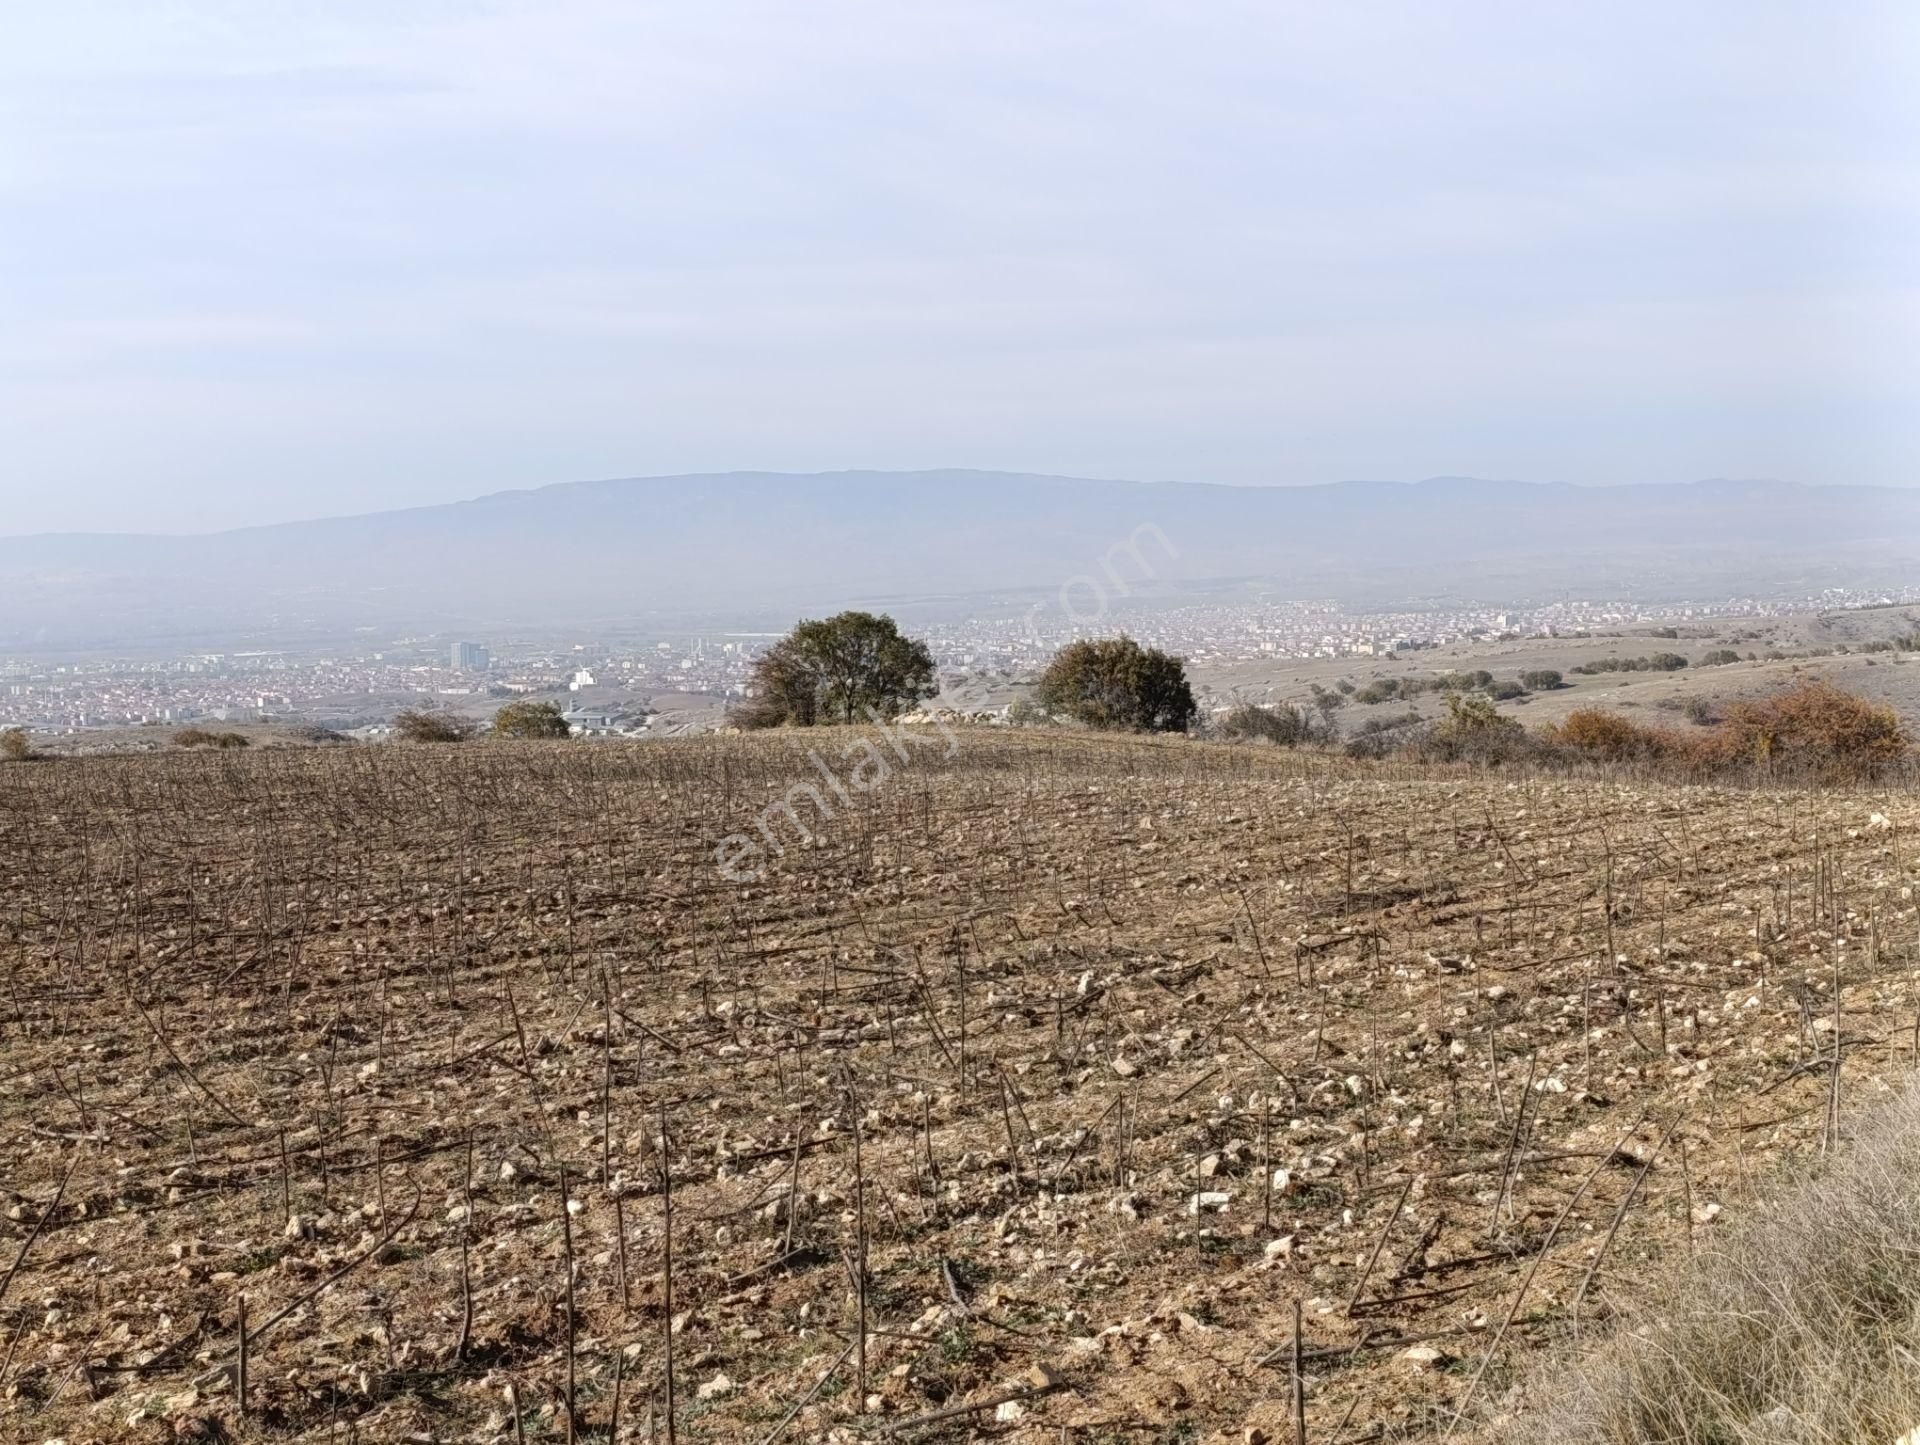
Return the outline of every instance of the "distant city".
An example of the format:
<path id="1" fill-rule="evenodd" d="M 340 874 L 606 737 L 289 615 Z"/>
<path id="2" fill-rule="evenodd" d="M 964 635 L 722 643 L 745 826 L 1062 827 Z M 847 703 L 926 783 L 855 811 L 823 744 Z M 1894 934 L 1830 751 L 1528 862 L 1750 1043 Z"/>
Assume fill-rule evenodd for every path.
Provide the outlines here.
<path id="1" fill-rule="evenodd" d="M 42 660 L 26 655 L 0 659 L 0 724 L 54 732 L 196 722 L 305 722 L 377 737 L 394 711 L 425 702 L 477 714 L 515 696 L 555 697 L 582 733 L 620 735 L 675 732 L 716 724 L 743 694 L 754 658 L 778 634 L 715 629 L 616 643 L 588 638 L 565 642 L 401 636 L 374 647 L 273 651 L 195 652 L 169 657 Z M 1894 591 L 1833 589 L 1802 597 L 1734 597 L 1649 607 L 1616 599 L 1569 599 L 1527 608 L 1352 612 L 1317 599 L 1140 603 L 1077 622 L 1056 605 L 916 625 L 950 684 L 970 680 L 1014 684 L 1033 676 L 1057 647 L 1076 637 L 1121 631 L 1201 665 L 1311 658 L 1377 659 L 1452 644 L 1512 637 L 1569 637 L 1641 627 L 1767 617 L 1920 601 L 1920 585 Z"/>

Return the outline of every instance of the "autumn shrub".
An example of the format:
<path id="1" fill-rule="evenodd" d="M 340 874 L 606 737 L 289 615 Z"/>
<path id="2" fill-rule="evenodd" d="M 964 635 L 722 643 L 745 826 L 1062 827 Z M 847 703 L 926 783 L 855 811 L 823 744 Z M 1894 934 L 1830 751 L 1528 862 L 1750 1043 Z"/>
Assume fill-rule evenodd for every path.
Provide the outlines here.
<path id="1" fill-rule="evenodd" d="M 1751 765 L 1826 782 L 1849 782 L 1874 779 L 1908 754 L 1912 739 L 1895 711 L 1820 681 L 1808 681 L 1787 692 L 1763 699 L 1731 703 L 1700 749 L 1703 761 L 1721 765 Z"/>
<path id="2" fill-rule="evenodd" d="M 34 755 L 29 736 L 26 730 L 20 727 L 10 727 L 0 730 L 0 761 L 15 762 L 31 760 Z"/>
<path id="3" fill-rule="evenodd" d="M 1910 737 L 1894 711 L 1819 681 L 1771 697 L 1729 704 L 1718 721 L 1705 699 L 1691 698 L 1680 706 L 1699 731 L 1678 732 L 1644 726 L 1616 713 L 1596 708 L 1578 709 L 1540 734 L 1542 742 L 1576 760 L 1659 764 L 1684 776 L 1742 775 L 1762 771 L 1769 776 L 1826 783 L 1847 783 L 1875 779 L 1909 754 Z"/>
<path id="4" fill-rule="evenodd" d="M 1652 759 L 1673 755 L 1675 748 L 1671 735 L 1662 730 L 1644 727 L 1616 713 L 1596 708 L 1575 709 L 1562 722 L 1545 729 L 1546 741 L 1587 758 L 1620 761 L 1631 759 Z"/>

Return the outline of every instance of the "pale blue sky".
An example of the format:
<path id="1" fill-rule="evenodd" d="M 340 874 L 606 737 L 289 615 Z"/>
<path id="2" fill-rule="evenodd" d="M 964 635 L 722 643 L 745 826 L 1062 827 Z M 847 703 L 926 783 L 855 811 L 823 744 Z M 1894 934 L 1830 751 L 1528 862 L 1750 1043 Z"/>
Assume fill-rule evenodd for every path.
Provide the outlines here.
<path id="1" fill-rule="evenodd" d="M 0 0 L 0 530 L 206 528 L 425 502 L 568 479 L 697 470 L 960 466 L 1251 483 L 1457 473 L 1598 482 L 1762 475 L 1817 482 L 1920 483 L 1920 9 L 1904 4 L 1276 3 L 1272 0 L 383 0 Z"/>

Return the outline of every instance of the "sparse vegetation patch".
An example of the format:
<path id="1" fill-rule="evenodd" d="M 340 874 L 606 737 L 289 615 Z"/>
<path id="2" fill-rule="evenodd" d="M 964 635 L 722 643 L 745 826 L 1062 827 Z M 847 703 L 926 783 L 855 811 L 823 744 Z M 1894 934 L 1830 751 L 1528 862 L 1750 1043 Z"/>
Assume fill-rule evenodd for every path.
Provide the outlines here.
<path id="1" fill-rule="evenodd" d="M 221 750 L 243 749 L 249 746 L 250 740 L 243 734 L 231 731 L 220 732 L 196 727 L 179 729 L 173 734 L 172 741 L 176 746 L 187 749 L 206 748 Z"/>

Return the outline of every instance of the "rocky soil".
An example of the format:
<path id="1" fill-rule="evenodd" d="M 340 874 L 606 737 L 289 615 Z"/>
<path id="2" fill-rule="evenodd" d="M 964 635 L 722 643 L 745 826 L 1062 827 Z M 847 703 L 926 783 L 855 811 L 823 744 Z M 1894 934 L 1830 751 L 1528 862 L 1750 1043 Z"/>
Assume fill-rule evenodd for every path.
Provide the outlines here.
<path id="1" fill-rule="evenodd" d="M 0 767 L 0 1434 L 14 1440 L 562 1440 L 694 1440 L 1293 1441 L 1298 1407 L 1315 1442 L 1471 1437 L 1528 1405 L 1526 1371 L 1747 1209 L 1776 1171 L 1845 1135 L 1847 1113 L 1913 1069 L 1919 808 L 1909 794 L 1759 792 L 1445 774 L 1190 743 L 927 729 L 607 746 L 477 744 L 73 760 Z M 715 846 L 764 822 L 784 847 L 757 881 L 721 877 Z"/>

